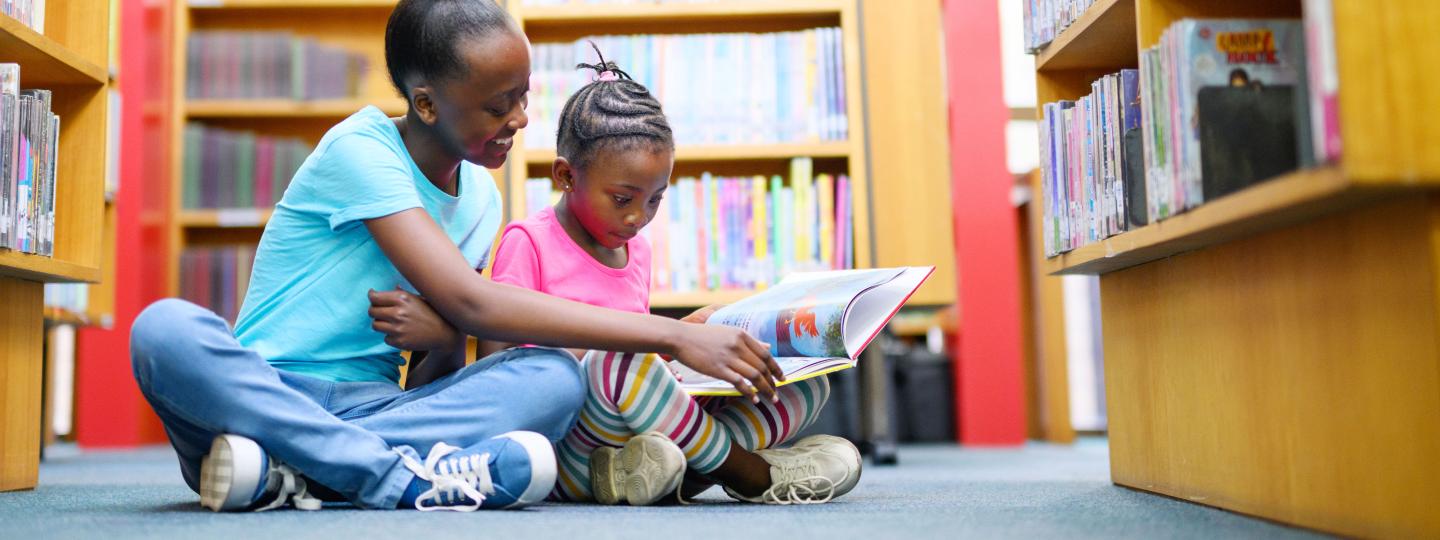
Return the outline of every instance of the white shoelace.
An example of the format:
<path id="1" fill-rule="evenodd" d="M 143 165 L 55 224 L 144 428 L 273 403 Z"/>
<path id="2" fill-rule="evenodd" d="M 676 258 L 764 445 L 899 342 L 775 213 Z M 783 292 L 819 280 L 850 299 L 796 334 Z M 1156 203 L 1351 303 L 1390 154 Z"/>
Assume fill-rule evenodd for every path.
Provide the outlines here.
<path id="1" fill-rule="evenodd" d="M 309 494 L 307 483 L 297 470 L 284 463 L 278 463 L 267 475 L 278 475 L 281 483 L 279 491 L 275 499 L 265 506 L 257 509 L 256 513 L 282 507 L 293 498 L 295 508 L 308 511 L 319 510 L 322 504 L 321 500 Z M 271 481 L 267 478 L 267 484 Z"/>
<path id="2" fill-rule="evenodd" d="M 423 466 L 413 458 L 396 450 L 406 467 L 419 478 L 433 484 L 430 489 L 420 494 L 415 503 L 417 509 L 423 511 L 443 510 L 472 511 L 479 509 L 486 496 L 495 493 L 489 470 L 490 453 L 443 459 L 448 455 L 461 449 L 441 442 L 432 448 Z M 456 501 L 461 494 L 473 503 L 464 505 L 447 505 L 447 501 Z"/>
<path id="3" fill-rule="evenodd" d="M 835 485 L 843 484 L 850 474 L 848 473 L 838 481 L 816 474 L 808 467 L 792 468 L 780 468 L 780 478 L 774 479 L 774 484 L 759 497 L 767 503 L 782 505 L 801 504 L 819 504 L 829 502 L 834 497 Z"/>

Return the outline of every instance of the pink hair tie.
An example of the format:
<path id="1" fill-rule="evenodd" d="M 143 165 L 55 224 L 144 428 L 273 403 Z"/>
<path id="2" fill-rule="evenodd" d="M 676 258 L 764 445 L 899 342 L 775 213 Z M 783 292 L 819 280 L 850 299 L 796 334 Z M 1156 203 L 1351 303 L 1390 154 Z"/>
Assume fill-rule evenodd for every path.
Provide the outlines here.
<path id="1" fill-rule="evenodd" d="M 615 72 L 610 70 L 607 70 L 599 73 L 597 80 L 600 81 L 616 81 L 620 80 L 619 76 Z"/>

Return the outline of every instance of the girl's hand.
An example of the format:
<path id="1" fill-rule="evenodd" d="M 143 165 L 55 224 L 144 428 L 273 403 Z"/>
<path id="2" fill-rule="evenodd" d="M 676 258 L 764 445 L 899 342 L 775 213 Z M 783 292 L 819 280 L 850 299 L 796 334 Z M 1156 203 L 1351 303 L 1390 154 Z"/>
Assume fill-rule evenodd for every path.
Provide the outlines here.
<path id="1" fill-rule="evenodd" d="M 759 394 L 772 400 L 776 400 L 775 380 L 783 380 L 783 373 L 769 353 L 769 347 L 739 329 L 723 326 L 695 324 L 684 324 L 684 329 L 675 348 L 675 355 L 681 363 L 701 373 L 730 383 L 744 395 L 757 403 Z"/>
<path id="2" fill-rule="evenodd" d="M 437 314 L 423 298 L 402 290 L 380 291 L 370 290 L 368 294 L 371 305 L 369 312 L 373 329 L 386 334 L 385 343 L 403 350 L 415 351 L 452 352 L 464 346 L 464 336 Z"/>

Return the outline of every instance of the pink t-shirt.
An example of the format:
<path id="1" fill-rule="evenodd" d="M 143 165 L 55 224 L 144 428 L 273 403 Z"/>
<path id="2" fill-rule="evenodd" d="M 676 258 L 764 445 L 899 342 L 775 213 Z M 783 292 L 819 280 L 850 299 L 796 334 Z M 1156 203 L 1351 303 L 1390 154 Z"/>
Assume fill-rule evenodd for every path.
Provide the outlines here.
<path id="1" fill-rule="evenodd" d="M 650 282 L 650 247 L 642 235 L 627 243 L 628 261 L 623 269 L 611 268 L 599 262 L 571 239 L 556 218 L 553 209 L 548 207 L 529 218 L 509 224 L 503 233 L 492 264 L 492 277 L 494 281 L 522 287 L 583 303 L 630 312 L 648 313 Z"/>

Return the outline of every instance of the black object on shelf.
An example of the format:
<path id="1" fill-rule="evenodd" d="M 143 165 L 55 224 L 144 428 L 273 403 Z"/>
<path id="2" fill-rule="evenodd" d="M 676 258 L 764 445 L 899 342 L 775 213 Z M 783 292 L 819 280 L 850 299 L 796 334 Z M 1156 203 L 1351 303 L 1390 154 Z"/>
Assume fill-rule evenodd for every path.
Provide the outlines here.
<path id="1" fill-rule="evenodd" d="M 1237 191 L 1262 180 L 1280 175 L 1295 169 L 1298 165 L 1294 100 L 1295 89 L 1291 86 L 1262 86 L 1253 84 L 1239 87 L 1205 87 L 1200 89 L 1197 100 L 1202 173 L 1202 192 L 1206 201 Z"/>

